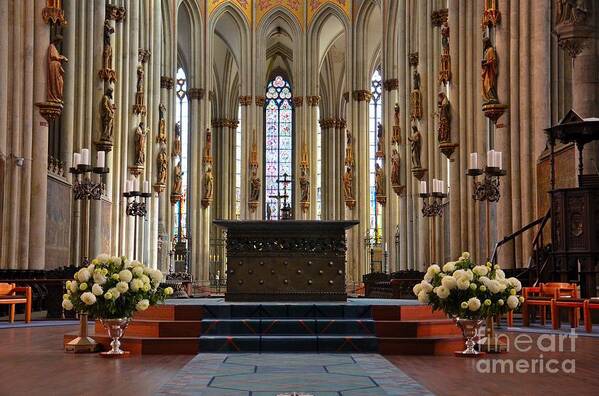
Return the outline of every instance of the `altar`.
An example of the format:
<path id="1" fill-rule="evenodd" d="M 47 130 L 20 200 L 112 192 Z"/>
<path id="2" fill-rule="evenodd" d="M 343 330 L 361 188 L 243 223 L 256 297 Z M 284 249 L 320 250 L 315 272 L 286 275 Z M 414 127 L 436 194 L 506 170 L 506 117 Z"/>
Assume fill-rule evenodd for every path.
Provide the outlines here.
<path id="1" fill-rule="evenodd" d="M 227 288 L 225 296 L 226 301 L 345 301 L 347 297 L 345 287 L 345 266 L 346 244 L 345 231 L 358 223 L 358 221 L 302 221 L 298 220 L 276 221 L 240 221 L 214 220 L 214 224 L 227 229 Z"/>

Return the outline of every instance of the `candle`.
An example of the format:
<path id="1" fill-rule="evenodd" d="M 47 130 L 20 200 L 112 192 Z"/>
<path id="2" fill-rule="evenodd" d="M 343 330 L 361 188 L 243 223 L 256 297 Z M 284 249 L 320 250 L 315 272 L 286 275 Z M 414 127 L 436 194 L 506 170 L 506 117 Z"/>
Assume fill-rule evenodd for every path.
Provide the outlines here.
<path id="1" fill-rule="evenodd" d="M 425 181 L 421 181 L 420 184 L 420 193 L 425 194 L 427 193 L 427 182 Z"/>
<path id="2" fill-rule="evenodd" d="M 470 169 L 478 169 L 478 154 L 475 152 L 470 154 Z"/>
<path id="3" fill-rule="evenodd" d="M 147 181 L 144 181 L 143 186 L 143 191 L 144 193 L 148 193 L 149 191 L 149 181 L 145 180 Z"/>
<path id="4" fill-rule="evenodd" d="M 73 167 L 77 167 L 81 162 L 81 155 L 78 153 L 74 153 L 73 156 Z"/>
<path id="5" fill-rule="evenodd" d="M 140 184 L 139 180 L 137 177 L 133 179 L 133 191 L 139 192 Z"/>
<path id="6" fill-rule="evenodd" d="M 432 182 L 432 191 L 433 193 L 437 193 L 438 191 L 438 181 L 437 179 L 433 179 Z"/>
<path id="7" fill-rule="evenodd" d="M 105 166 L 105 157 L 106 153 L 103 151 L 98 151 L 97 154 L 97 167 L 100 168 L 104 168 Z"/>
<path id="8" fill-rule="evenodd" d="M 445 193 L 445 182 L 442 180 L 440 180 L 440 191 L 441 193 Z"/>
<path id="9" fill-rule="evenodd" d="M 82 149 L 81 152 L 81 163 L 84 165 L 89 165 L 90 158 L 89 157 L 89 150 L 87 149 Z"/>
<path id="10" fill-rule="evenodd" d="M 499 151 L 497 151 L 493 154 L 495 154 L 494 162 L 496 167 L 498 167 L 500 170 L 502 167 L 502 153 Z"/>
<path id="11" fill-rule="evenodd" d="M 489 150 L 487 153 L 487 167 L 493 167 L 494 165 L 494 150 Z"/>

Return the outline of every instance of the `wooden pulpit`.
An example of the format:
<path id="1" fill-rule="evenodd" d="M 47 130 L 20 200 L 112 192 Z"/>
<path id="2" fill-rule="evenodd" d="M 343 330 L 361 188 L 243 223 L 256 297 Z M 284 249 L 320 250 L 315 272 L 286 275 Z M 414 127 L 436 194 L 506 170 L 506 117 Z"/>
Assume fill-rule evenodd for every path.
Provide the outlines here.
<path id="1" fill-rule="evenodd" d="M 276 221 L 239 221 L 215 220 L 214 224 L 227 229 L 227 290 L 225 296 L 225 301 L 345 301 L 347 297 L 345 283 L 346 230 L 356 225 L 359 221 L 302 221 L 298 220 Z"/>

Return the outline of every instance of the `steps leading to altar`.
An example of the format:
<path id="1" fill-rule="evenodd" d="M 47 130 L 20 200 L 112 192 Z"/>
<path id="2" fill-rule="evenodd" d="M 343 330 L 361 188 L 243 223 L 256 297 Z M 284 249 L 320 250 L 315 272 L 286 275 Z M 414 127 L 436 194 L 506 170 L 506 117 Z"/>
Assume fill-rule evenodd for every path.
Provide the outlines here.
<path id="1" fill-rule="evenodd" d="M 135 315 L 122 340 L 122 347 L 134 354 L 194 354 L 204 352 L 375 352 L 383 354 L 421 354 L 425 355 L 450 354 L 464 347 L 461 334 L 453 322 L 447 319 L 439 312 L 433 313 L 430 308 L 401 300 L 394 304 L 384 300 L 372 300 L 372 304 L 357 300 L 361 303 L 292 303 L 240 304 L 232 303 L 202 304 L 202 299 L 197 301 L 157 306 Z M 103 326 L 97 321 L 94 338 L 107 349 L 110 342 Z M 76 334 L 66 334 L 65 343 L 74 338 Z"/>

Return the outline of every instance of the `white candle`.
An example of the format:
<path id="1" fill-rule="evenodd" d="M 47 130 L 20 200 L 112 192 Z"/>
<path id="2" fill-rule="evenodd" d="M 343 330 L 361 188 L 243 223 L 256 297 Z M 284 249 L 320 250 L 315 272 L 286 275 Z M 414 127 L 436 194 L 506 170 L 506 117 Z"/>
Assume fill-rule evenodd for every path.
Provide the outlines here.
<path id="1" fill-rule="evenodd" d="M 435 193 L 439 192 L 439 186 L 438 181 L 437 179 L 433 179 L 433 181 L 432 192 Z"/>
<path id="2" fill-rule="evenodd" d="M 147 181 L 144 181 L 143 186 L 143 191 L 144 193 L 148 193 L 149 191 L 149 181 L 145 180 Z"/>
<path id="3" fill-rule="evenodd" d="M 427 182 L 425 181 L 421 181 L 420 184 L 420 193 L 425 194 L 427 193 Z"/>
<path id="4" fill-rule="evenodd" d="M 74 153 L 73 156 L 73 167 L 77 167 L 81 162 L 81 155 L 78 153 Z"/>
<path id="5" fill-rule="evenodd" d="M 97 154 L 97 167 L 100 168 L 104 168 L 105 166 L 105 157 L 106 153 L 103 151 L 98 151 Z"/>
<path id="6" fill-rule="evenodd" d="M 441 193 L 445 193 L 445 182 L 442 180 L 440 180 L 440 191 Z"/>
<path id="7" fill-rule="evenodd" d="M 499 168 L 500 170 L 502 167 L 502 152 L 498 151 L 495 151 L 495 156 L 494 160 L 495 166 Z"/>
<path id="8" fill-rule="evenodd" d="M 136 176 L 133 181 L 133 191 L 139 192 L 140 184 L 139 180 Z"/>
<path id="9" fill-rule="evenodd" d="M 470 169 L 478 169 L 478 154 L 475 152 L 470 154 Z"/>
<path id="10" fill-rule="evenodd" d="M 487 153 L 487 167 L 493 167 L 495 166 L 494 163 L 495 160 L 494 153 L 495 150 L 489 150 Z"/>
<path id="11" fill-rule="evenodd" d="M 81 152 L 81 163 L 84 165 L 88 165 L 90 164 L 89 151 L 88 149 L 82 149 Z"/>

